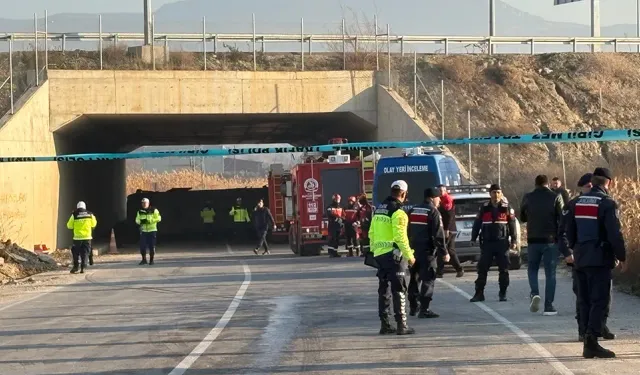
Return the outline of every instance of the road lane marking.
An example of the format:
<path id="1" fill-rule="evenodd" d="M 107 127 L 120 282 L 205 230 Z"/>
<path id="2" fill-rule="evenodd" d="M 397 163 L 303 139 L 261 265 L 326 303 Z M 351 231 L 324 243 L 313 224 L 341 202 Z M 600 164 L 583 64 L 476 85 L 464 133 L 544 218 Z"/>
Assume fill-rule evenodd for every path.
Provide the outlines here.
<path id="1" fill-rule="evenodd" d="M 496 320 L 508 328 L 522 340 L 538 353 L 542 357 L 561 374 L 566 375 L 574 375 L 574 373 L 563 364 L 541 345 L 538 343 L 530 336 L 519 328 L 517 326 L 482 302 L 475 302 L 474 304 L 490 315 Z M 441 279 L 436 279 L 468 300 L 473 297 L 461 289 L 450 283 Z"/>
<path id="2" fill-rule="evenodd" d="M 168 375 L 183 375 L 210 346 L 216 339 L 232 318 L 235 313 L 249 286 L 251 281 L 251 272 L 249 267 L 245 262 L 240 261 L 243 267 L 244 273 L 244 280 L 226 311 L 216 325 L 194 349 L 191 353 L 180 362 Z M 235 254 L 227 243 L 227 252 L 232 255 L 236 255 Z"/>

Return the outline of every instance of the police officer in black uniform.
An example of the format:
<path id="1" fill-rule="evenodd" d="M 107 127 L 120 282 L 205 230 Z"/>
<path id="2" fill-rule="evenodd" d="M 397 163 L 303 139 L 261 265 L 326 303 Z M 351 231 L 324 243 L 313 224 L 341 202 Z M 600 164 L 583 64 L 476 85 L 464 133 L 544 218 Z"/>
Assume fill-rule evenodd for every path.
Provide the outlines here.
<path id="1" fill-rule="evenodd" d="M 592 182 L 593 186 L 590 192 L 580 196 L 570 208 L 566 216 L 566 233 L 568 245 L 574 252 L 574 264 L 578 281 L 578 302 L 580 306 L 580 323 L 585 329 L 583 349 L 583 358 L 615 358 L 615 353 L 600 346 L 598 340 L 602 333 L 606 307 L 609 301 L 612 276 L 611 271 L 619 262 L 623 263 L 623 270 L 626 257 L 625 245 L 618 216 L 618 203 L 608 195 L 608 189 L 612 185 L 613 175 L 607 168 L 596 168 L 593 173 Z"/>
<path id="2" fill-rule="evenodd" d="M 410 281 L 408 289 L 410 310 L 410 315 L 414 316 L 418 308 L 418 298 L 420 310 L 417 318 L 436 318 L 440 316 L 428 308 L 432 299 L 435 284 L 437 264 L 437 257 L 442 257 L 445 262 L 449 262 L 449 255 L 445 247 L 445 236 L 441 216 L 438 207 L 440 203 L 440 191 L 434 188 L 427 188 L 424 192 L 424 203 L 412 207 L 408 212 L 409 220 L 409 235 L 411 246 L 414 250 L 416 262 L 410 269 Z"/>
<path id="3" fill-rule="evenodd" d="M 481 255 L 477 267 L 478 276 L 476 280 L 476 291 L 470 302 L 485 301 L 484 292 L 488 272 L 495 257 L 499 270 L 499 301 L 507 301 L 506 293 L 509 282 L 509 248 L 515 249 L 517 244 L 516 224 L 514 210 L 503 199 L 502 190 L 499 185 L 493 183 L 490 187 L 491 200 L 482 205 L 474 222 L 471 239 L 471 245 L 475 246 L 476 240 L 480 234 Z"/>
<path id="4" fill-rule="evenodd" d="M 564 248 L 570 250 L 566 238 L 566 233 L 567 215 L 572 207 L 574 207 L 576 202 L 581 195 L 589 193 L 593 187 L 591 181 L 593 174 L 591 173 L 587 173 L 581 177 L 577 185 L 581 190 L 578 196 L 575 197 L 568 202 L 563 209 L 563 224 L 562 228 L 564 232 L 560 244 L 561 252 Z M 583 342 L 586 329 L 581 323 L 580 314 L 580 306 L 578 302 L 578 277 L 576 268 L 572 263 L 567 265 L 571 267 L 573 285 L 571 286 L 576 297 L 576 313 L 575 318 L 578 325 L 578 333 L 579 341 Z M 602 329 L 602 338 L 606 340 L 611 340 L 615 339 L 615 335 L 609 329 L 606 323 L 610 312 L 611 304 L 611 291 L 612 285 L 610 285 L 610 290 L 608 303 L 605 309 L 604 318 Z"/>

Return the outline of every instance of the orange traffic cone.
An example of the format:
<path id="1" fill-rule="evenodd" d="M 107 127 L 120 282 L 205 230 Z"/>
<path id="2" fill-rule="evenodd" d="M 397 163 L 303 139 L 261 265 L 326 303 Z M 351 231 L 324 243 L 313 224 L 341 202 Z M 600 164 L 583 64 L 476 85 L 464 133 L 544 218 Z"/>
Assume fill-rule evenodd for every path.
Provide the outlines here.
<path id="1" fill-rule="evenodd" d="M 109 246 L 109 254 L 118 254 L 116 242 L 115 237 L 114 231 L 112 228 L 111 234 Z"/>

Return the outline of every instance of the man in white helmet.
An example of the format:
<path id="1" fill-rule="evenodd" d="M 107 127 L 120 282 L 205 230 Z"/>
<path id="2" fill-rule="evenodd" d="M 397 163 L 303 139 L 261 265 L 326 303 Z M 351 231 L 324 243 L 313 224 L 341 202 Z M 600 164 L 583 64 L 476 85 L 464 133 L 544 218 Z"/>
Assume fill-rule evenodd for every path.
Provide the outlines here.
<path id="1" fill-rule="evenodd" d="M 97 220 L 93 213 L 87 211 L 85 202 L 81 201 L 77 203 L 77 208 L 73 212 L 67 223 L 67 228 L 73 231 L 73 244 L 72 248 L 73 266 L 71 273 L 77 273 L 80 265 L 80 273 L 84 273 L 84 269 L 86 268 L 86 258 L 92 251 L 91 247 L 92 233 L 97 224 Z M 90 264 L 93 265 L 93 257 L 90 255 Z"/>

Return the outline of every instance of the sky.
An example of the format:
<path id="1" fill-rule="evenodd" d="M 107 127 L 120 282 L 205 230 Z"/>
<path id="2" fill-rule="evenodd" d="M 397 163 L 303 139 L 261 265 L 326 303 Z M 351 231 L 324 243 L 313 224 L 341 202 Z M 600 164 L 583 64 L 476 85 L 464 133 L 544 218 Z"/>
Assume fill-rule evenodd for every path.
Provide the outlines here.
<path id="1" fill-rule="evenodd" d="M 29 0 L 25 1 L 9 0 L 0 0 L 0 5 L 3 10 L 1 17 L 15 19 L 27 19 L 32 18 L 34 13 L 43 14 L 46 8 L 50 14 L 63 13 L 135 13 L 142 12 L 143 0 Z M 501 0 L 510 5 L 529 13 L 537 15 L 551 21 L 559 21 L 590 24 L 589 9 L 589 0 L 585 0 L 579 3 L 553 6 L 553 0 Z M 636 24 L 636 0 L 601 0 L 601 22 L 602 26 L 627 23 L 628 24 Z M 165 4 L 179 2 L 179 0 L 152 0 L 152 5 L 155 10 Z M 224 11 L 224 5 L 227 1 L 211 0 L 220 2 L 221 11 Z M 252 0 L 234 0 L 250 3 Z M 319 0 L 291 0 L 295 1 L 321 1 Z M 394 3 L 400 4 L 403 0 L 395 0 Z M 393 1 L 391 0 L 371 0 L 376 1 Z"/>

